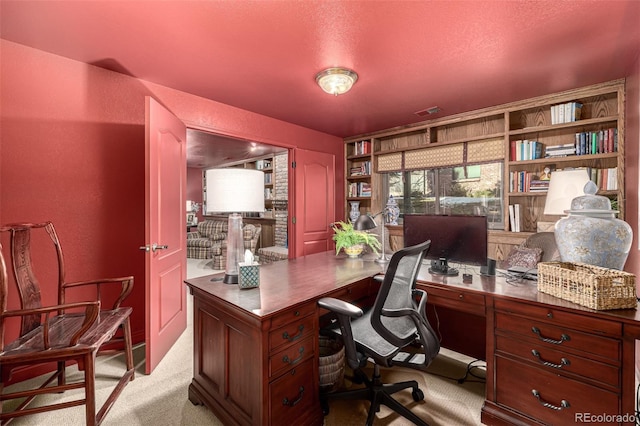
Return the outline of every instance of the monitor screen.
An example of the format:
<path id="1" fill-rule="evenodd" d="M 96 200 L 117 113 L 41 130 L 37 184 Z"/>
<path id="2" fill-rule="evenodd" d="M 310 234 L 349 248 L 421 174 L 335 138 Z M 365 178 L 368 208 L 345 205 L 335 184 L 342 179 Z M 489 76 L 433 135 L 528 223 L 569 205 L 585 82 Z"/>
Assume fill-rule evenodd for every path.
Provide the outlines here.
<path id="1" fill-rule="evenodd" d="M 428 240 L 432 241 L 425 258 L 438 261 L 444 259 L 449 262 L 456 262 L 475 265 L 486 265 L 487 259 L 488 224 L 486 216 L 455 215 L 428 215 L 408 214 L 404 216 L 404 224 L 403 235 L 405 248 Z"/>

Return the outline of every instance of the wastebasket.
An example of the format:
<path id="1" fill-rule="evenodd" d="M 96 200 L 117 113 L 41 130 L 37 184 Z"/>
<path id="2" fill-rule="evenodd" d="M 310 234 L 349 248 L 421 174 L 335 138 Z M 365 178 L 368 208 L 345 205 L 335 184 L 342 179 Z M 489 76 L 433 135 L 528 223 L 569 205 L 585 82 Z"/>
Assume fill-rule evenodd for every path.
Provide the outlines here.
<path id="1" fill-rule="evenodd" d="M 335 340 L 325 336 L 319 336 L 319 358 L 320 380 L 320 392 L 330 392 L 338 389 L 342 384 L 344 376 L 345 362 L 345 352 L 343 343 L 339 340 Z"/>

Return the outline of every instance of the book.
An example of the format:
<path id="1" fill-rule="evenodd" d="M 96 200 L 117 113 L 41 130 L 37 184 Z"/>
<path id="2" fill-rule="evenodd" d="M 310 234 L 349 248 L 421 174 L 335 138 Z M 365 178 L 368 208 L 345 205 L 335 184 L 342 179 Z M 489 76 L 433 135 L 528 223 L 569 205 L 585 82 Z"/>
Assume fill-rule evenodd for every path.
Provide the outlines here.
<path id="1" fill-rule="evenodd" d="M 512 232 L 517 232 L 515 228 L 515 214 L 514 207 L 513 205 L 509 205 L 508 209 L 509 211 L 510 228 Z"/>
<path id="2" fill-rule="evenodd" d="M 371 152 L 371 142 L 369 141 L 360 141 L 354 143 L 354 155 L 361 155 L 370 154 Z"/>
<path id="3" fill-rule="evenodd" d="M 516 232 L 521 232 L 520 223 L 520 204 L 514 204 L 514 208 L 515 224 Z"/>
<path id="4" fill-rule="evenodd" d="M 551 124 L 559 124 L 573 122 L 580 120 L 581 116 L 582 104 L 574 101 L 556 105 L 551 105 Z"/>

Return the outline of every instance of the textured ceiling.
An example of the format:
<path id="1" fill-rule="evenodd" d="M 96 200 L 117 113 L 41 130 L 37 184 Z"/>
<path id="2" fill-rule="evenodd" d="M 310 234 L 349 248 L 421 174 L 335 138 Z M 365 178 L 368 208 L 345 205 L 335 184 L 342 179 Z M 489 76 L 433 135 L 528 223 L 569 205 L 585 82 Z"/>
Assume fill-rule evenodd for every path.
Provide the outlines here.
<path id="1" fill-rule="evenodd" d="M 198 1 L 0 1 L 0 29 L 2 38 L 87 63 L 91 63 L 200 96 L 341 137 L 347 137 L 614 79 L 629 76 L 640 52 L 640 1 Z M 349 93 L 336 97 L 324 93 L 315 83 L 315 73 L 332 66 L 345 66 L 359 73 L 359 81 Z M 414 113 L 439 105 L 441 113 L 423 118 Z"/>

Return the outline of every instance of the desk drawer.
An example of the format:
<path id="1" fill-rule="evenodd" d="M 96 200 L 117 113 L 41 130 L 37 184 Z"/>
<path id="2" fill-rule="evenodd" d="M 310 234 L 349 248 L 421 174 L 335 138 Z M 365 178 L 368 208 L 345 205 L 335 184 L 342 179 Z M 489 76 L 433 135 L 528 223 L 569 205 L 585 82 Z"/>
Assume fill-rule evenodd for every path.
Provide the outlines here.
<path id="1" fill-rule="evenodd" d="M 308 315 L 315 314 L 316 308 L 316 303 L 307 303 L 307 304 L 300 306 L 296 309 L 290 309 L 279 314 L 273 317 L 271 321 L 271 329 L 274 329 L 288 323 L 296 321 Z"/>
<path id="2" fill-rule="evenodd" d="M 620 337 L 622 334 L 622 323 L 614 321 L 609 321 L 580 314 L 576 314 L 557 309 L 550 306 L 536 306 L 523 303 L 515 303 L 500 299 L 495 299 L 495 309 L 510 314 L 515 314 L 524 316 L 529 319 L 543 321 L 565 327 L 586 331 L 593 334 L 607 335 L 613 337 Z"/>
<path id="3" fill-rule="evenodd" d="M 594 415 L 607 414 L 617 414 L 619 409 L 619 398 L 617 394 L 574 380 L 562 377 L 550 372 L 523 363 L 497 356 L 496 361 L 496 402 L 536 419 L 547 424 L 560 425 L 574 424 L 576 420 L 576 414 L 590 413 Z"/>
<path id="4" fill-rule="evenodd" d="M 308 315 L 308 316 L 300 318 L 274 330 L 269 333 L 269 346 L 270 352 L 283 346 L 300 342 L 303 338 L 310 335 L 314 329 L 314 321 L 318 321 L 315 315 Z"/>
<path id="5" fill-rule="evenodd" d="M 296 343 L 285 347 L 281 350 L 273 355 L 270 356 L 269 361 L 269 376 L 271 377 L 279 375 L 284 371 L 290 368 L 298 365 L 303 361 L 313 356 L 316 352 L 314 349 L 314 341 L 315 339 L 313 335 L 309 335 Z"/>
<path id="6" fill-rule="evenodd" d="M 534 339 L 541 348 L 553 348 L 576 353 L 592 354 L 610 362 L 617 362 L 620 357 L 620 341 L 618 340 L 554 325 L 534 319 L 515 317 L 499 311 L 496 315 L 496 331 L 500 332 L 505 331 L 517 334 L 527 339 Z"/>
<path id="7" fill-rule="evenodd" d="M 317 406 L 318 398 L 318 383 L 314 383 L 313 359 L 308 359 L 279 378 L 270 383 L 269 387 L 270 397 L 270 418 L 273 425 L 292 425 L 299 424 L 298 420 L 303 417 Z"/>
<path id="8" fill-rule="evenodd" d="M 596 361 L 574 354 L 565 352 L 558 348 L 543 347 L 533 340 L 521 340 L 500 335 L 496 336 L 496 347 L 497 351 L 520 358 L 543 370 L 554 374 L 571 375 L 575 378 L 588 378 L 597 383 L 611 386 L 616 390 L 619 386 L 619 368 L 615 365 Z"/>
<path id="9" fill-rule="evenodd" d="M 475 292 L 463 291 L 453 287 L 445 288 L 418 283 L 417 287 L 427 292 L 427 299 L 428 303 L 437 306 L 445 306 L 460 311 L 481 316 L 485 316 L 485 299 L 484 295 Z"/>
<path id="10" fill-rule="evenodd" d="M 351 286 L 342 288 L 328 295 L 328 296 L 345 301 L 351 303 L 367 298 L 370 294 L 372 285 L 371 280 L 368 280 L 360 282 Z"/>

